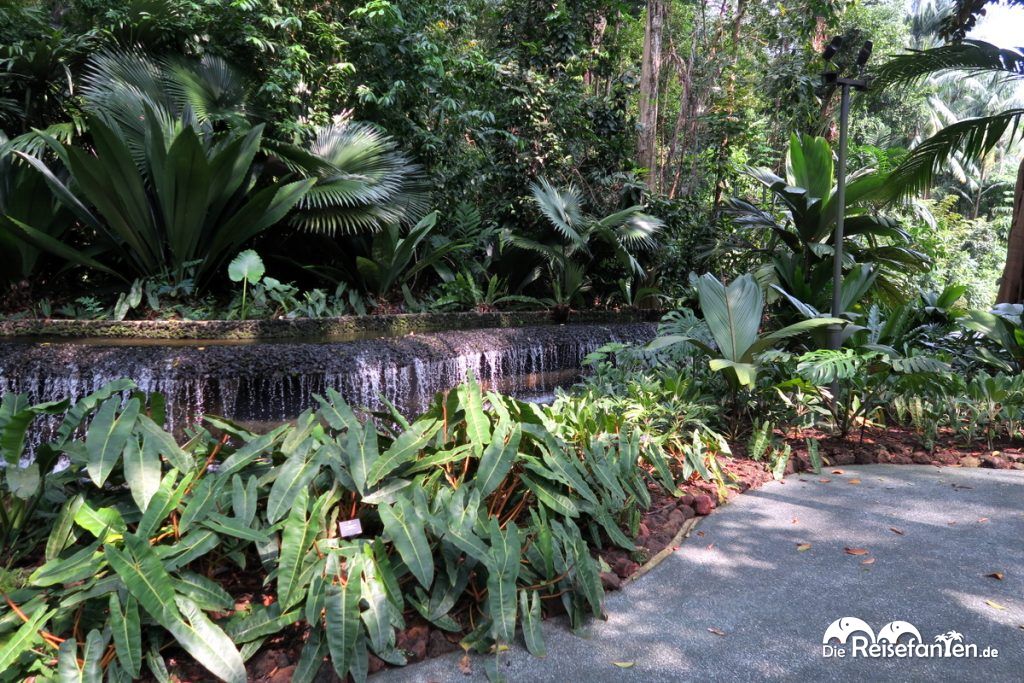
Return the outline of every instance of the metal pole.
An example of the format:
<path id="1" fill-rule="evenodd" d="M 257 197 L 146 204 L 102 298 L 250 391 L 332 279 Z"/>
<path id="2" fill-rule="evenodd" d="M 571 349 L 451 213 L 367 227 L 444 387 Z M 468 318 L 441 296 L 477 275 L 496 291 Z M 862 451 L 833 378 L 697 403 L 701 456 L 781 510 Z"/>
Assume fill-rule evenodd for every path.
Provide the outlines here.
<path id="1" fill-rule="evenodd" d="M 850 106 L 850 84 L 842 83 L 841 88 L 840 131 L 838 157 L 836 200 L 836 226 L 834 236 L 834 258 L 833 289 L 831 317 L 840 317 L 843 312 L 841 294 L 842 296 L 844 229 L 847 145 L 849 110 Z M 842 327 L 836 325 L 831 328 L 830 341 L 831 348 L 838 350 L 841 346 Z"/>

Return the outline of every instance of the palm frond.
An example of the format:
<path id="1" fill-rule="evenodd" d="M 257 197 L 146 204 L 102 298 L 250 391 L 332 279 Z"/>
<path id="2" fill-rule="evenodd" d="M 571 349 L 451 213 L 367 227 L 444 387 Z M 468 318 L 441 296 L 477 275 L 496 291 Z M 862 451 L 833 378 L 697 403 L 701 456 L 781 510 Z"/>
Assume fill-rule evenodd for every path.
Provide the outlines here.
<path id="1" fill-rule="evenodd" d="M 948 126 L 916 147 L 892 173 L 889 177 L 889 188 L 893 199 L 909 196 L 921 192 L 930 186 L 936 174 L 959 153 L 965 159 L 977 159 L 991 152 L 1009 131 L 1009 143 L 1013 143 L 1021 134 L 1021 124 L 1024 119 L 1024 108 L 1015 108 L 992 115 L 967 119 Z"/>
<path id="2" fill-rule="evenodd" d="M 560 190 L 542 176 L 537 182 L 531 183 L 530 187 L 535 203 L 556 230 L 568 241 L 581 248 L 585 248 L 585 241 L 581 234 L 583 227 L 584 220 L 581 207 L 583 199 L 577 187 L 571 186 L 565 190 Z"/>
<path id="3" fill-rule="evenodd" d="M 1024 77 L 1024 48 L 1002 48 L 987 42 L 975 40 L 965 40 L 960 42 L 926 50 L 918 50 L 896 56 L 879 68 L 874 81 L 875 87 L 883 87 L 900 83 L 909 84 L 917 83 L 927 77 L 944 72 L 953 71 L 965 72 L 971 75 L 995 72 L 1014 78 Z"/>
<path id="4" fill-rule="evenodd" d="M 429 197 L 420 168 L 399 151 L 396 142 L 373 126 L 345 120 L 319 129 L 308 150 L 279 145 L 271 152 L 297 172 L 317 178 L 317 184 L 301 201 L 291 220 L 292 224 L 306 230 L 331 234 L 338 232 L 349 234 L 377 231 L 387 223 L 410 225 L 427 213 Z"/>

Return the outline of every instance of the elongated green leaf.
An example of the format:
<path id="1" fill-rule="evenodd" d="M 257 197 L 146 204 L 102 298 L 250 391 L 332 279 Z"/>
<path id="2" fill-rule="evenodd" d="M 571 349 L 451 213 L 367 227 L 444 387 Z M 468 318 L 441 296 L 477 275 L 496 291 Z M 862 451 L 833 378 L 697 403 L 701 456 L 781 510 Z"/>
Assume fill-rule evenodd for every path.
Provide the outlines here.
<path id="1" fill-rule="evenodd" d="M 158 489 L 160 484 L 162 471 L 161 463 L 158 456 L 150 449 L 141 448 L 139 441 L 135 438 L 129 438 L 123 453 L 123 463 L 125 479 L 128 484 L 133 499 L 141 511 L 145 512 L 151 499 Z"/>
<path id="2" fill-rule="evenodd" d="M 234 475 L 232 479 L 232 504 L 235 517 L 243 524 L 250 526 L 255 517 L 258 503 L 258 478 L 254 475 L 250 476 L 247 483 L 243 485 L 241 475 Z"/>
<path id="3" fill-rule="evenodd" d="M 310 634 L 302 650 L 292 676 L 292 683 L 313 683 L 322 667 L 323 660 L 327 653 L 327 640 L 323 637 L 321 628 L 315 627 L 311 629 Z"/>
<path id="4" fill-rule="evenodd" d="M 111 630 L 118 660 L 123 668 L 133 679 L 140 676 L 142 659 L 141 638 L 141 625 L 137 603 L 134 597 L 129 596 L 123 610 L 118 596 L 116 592 L 110 594 L 109 603 Z"/>
<path id="5" fill-rule="evenodd" d="M 220 488 L 220 483 L 224 480 L 218 477 L 208 476 L 201 480 L 191 491 L 178 523 L 179 533 L 187 533 L 195 522 L 204 520 L 209 512 L 213 507 Z"/>
<path id="6" fill-rule="evenodd" d="M 383 505 L 378 508 L 385 532 L 390 538 L 402 559 L 422 586 L 428 589 L 433 580 L 434 570 L 433 559 L 426 536 L 423 522 L 410 502 L 404 498 L 399 498 L 398 503 L 391 505 Z"/>
<path id="7" fill-rule="evenodd" d="M 359 492 L 365 492 L 368 473 L 379 456 L 376 428 L 372 422 L 358 429 L 350 428 L 348 434 L 346 454 L 349 464 L 349 470 Z"/>
<path id="8" fill-rule="evenodd" d="M 192 601 L 182 596 L 175 596 L 175 603 L 184 620 L 177 619 L 163 625 L 186 651 L 209 671 L 227 683 L 246 683 L 247 679 L 244 661 L 231 639 L 200 610 Z"/>
<path id="9" fill-rule="evenodd" d="M 98 541 L 84 548 L 65 558 L 55 558 L 48 561 L 32 573 L 29 578 L 32 584 L 38 586 L 48 586 L 73 582 L 82 580 L 98 573 L 103 567 L 103 554 L 99 551 L 101 543 Z"/>
<path id="10" fill-rule="evenodd" d="M 57 557 L 73 539 L 74 518 L 84 501 L 83 495 L 79 494 L 66 501 L 54 523 L 47 541 L 45 552 L 45 560 L 50 561 Z"/>
<path id="11" fill-rule="evenodd" d="M 519 605 L 524 641 L 529 652 L 536 657 L 545 657 L 547 653 L 541 628 L 542 619 L 540 594 L 536 591 L 520 590 L 519 595 Z"/>
<path id="12" fill-rule="evenodd" d="M 360 613 L 359 609 L 360 589 L 361 559 L 356 557 L 351 564 L 348 575 L 348 580 L 343 584 L 332 583 L 327 586 L 325 602 L 326 612 L 326 630 L 328 647 L 335 672 L 340 678 L 346 677 L 353 663 L 358 633 L 361 629 Z"/>
<path id="13" fill-rule="evenodd" d="M 269 452 L 280 439 L 289 429 L 289 425 L 283 425 L 274 430 L 258 437 L 252 441 L 247 442 L 244 446 L 236 451 L 222 462 L 218 472 L 219 476 L 229 477 L 245 469 L 257 459 Z"/>
<path id="14" fill-rule="evenodd" d="M 38 608 L 29 619 L 25 622 L 11 635 L 0 649 L 0 672 L 8 671 L 19 657 L 41 639 L 38 632 L 48 620 L 55 614 L 56 610 L 49 610 Z"/>
<path id="15" fill-rule="evenodd" d="M 535 495 L 541 503 L 558 513 L 570 517 L 575 517 L 579 516 L 579 510 L 573 500 L 541 480 L 536 480 L 523 473 L 520 478 L 524 485 Z"/>
<path id="16" fill-rule="evenodd" d="M 226 624 L 225 631 L 235 643 L 249 643 L 276 633 L 299 620 L 302 615 L 300 610 L 295 610 L 282 614 L 278 603 L 267 607 L 259 606 L 250 613 L 244 616 L 234 618 Z"/>
<path id="17" fill-rule="evenodd" d="M 436 420 L 416 421 L 407 431 L 402 433 L 370 468 L 367 474 L 366 487 L 372 487 L 382 480 L 408 461 L 413 460 L 438 430 L 442 424 Z"/>
<path id="18" fill-rule="evenodd" d="M 328 398 L 326 399 L 318 395 L 313 396 L 321 406 L 319 414 L 333 429 L 339 430 L 357 429 L 361 428 L 361 423 L 339 393 L 333 389 L 327 389 Z"/>
<path id="19" fill-rule="evenodd" d="M 696 286 L 703 315 L 721 353 L 727 360 L 739 362 L 756 339 L 763 311 L 764 297 L 757 282 L 749 275 L 743 275 L 725 286 L 710 273 L 698 277 Z"/>
<path id="20" fill-rule="evenodd" d="M 120 457 L 133 428 L 140 411 L 140 402 L 136 399 L 131 399 L 119 416 L 116 414 L 121 402 L 119 398 L 110 398 L 105 402 L 96 415 L 86 434 L 85 444 L 88 455 L 87 471 L 95 484 L 102 487 Z"/>
<path id="21" fill-rule="evenodd" d="M 165 457 L 174 468 L 182 472 L 190 472 L 195 466 L 195 459 L 179 447 L 172 436 L 164 430 L 145 414 L 140 414 L 138 418 L 138 425 L 144 436 L 143 449 L 158 457 Z"/>
<path id="22" fill-rule="evenodd" d="M 183 571 L 174 582 L 174 587 L 176 592 L 187 597 L 203 610 L 216 611 L 226 611 L 234 605 L 234 599 L 217 583 L 203 576 L 190 571 Z"/>
<path id="23" fill-rule="evenodd" d="M 462 408 L 465 414 L 467 436 L 473 445 L 475 453 L 479 455 L 490 441 L 491 436 L 489 419 L 483 409 L 483 401 L 480 388 L 471 371 L 465 381 L 458 389 Z"/>
<path id="24" fill-rule="evenodd" d="M 368 608 L 361 613 L 372 648 L 378 653 L 392 649 L 395 644 L 395 634 L 392 624 L 391 610 L 383 580 L 377 566 L 371 546 L 365 546 L 361 590 L 361 599 L 366 602 Z"/>
<path id="25" fill-rule="evenodd" d="M 109 507 L 94 509 L 87 504 L 83 502 L 75 516 L 75 523 L 88 531 L 94 536 L 101 540 L 110 536 L 122 534 L 128 529 L 121 515 L 115 508 Z"/>
<path id="26" fill-rule="evenodd" d="M 318 530 L 312 520 L 307 518 L 308 494 L 307 489 L 301 489 L 294 500 L 283 530 L 277 577 L 278 600 L 285 611 L 302 601 L 304 586 L 301 582 L 307 558 Z"/>
<path id="27" fill-rule="evenodd" d="M 201 524 L 209 529 L 221 534 L 257 543 L 268 543 L 269 537 L 266 532 L 249 527 L 243 524 L 238 520 L 214 513 L 209 513 Z"/>
<path id="28" fill-rule="evenodd" d="M 307 460 L 304 449 L 288 458 L 278 469 L 278 473 L 269 493 L 266 511 L 267 519 L 271 524 L 275 523 L 287 514 L 293 502 L 299 491 L 305 489 L 308 485 L 319 472 L 322 460 L 317 454 Z"/>
<path id="29" fill-rule="evenodd" d="M 522 434 L 521 426 L 517 423 L 513 428 L 501 430 L 495 434 L 494 438 L 484 451 L 480 460 L 473 483 L 482 498 L 487 496 L 495 490 L 508 473 L 517 454 Z"/>

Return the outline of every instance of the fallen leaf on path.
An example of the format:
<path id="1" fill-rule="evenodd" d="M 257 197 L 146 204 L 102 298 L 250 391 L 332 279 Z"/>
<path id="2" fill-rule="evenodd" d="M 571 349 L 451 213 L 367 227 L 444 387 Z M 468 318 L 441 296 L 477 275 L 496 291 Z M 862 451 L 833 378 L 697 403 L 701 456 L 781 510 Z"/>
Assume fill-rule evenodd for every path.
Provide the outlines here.
<path id="1" fill-rule="evenodd" d="M 863 548 L 845 547 L 844 550 L 846 554 L 858 556 L 866 555 L 870 552 L 867 549 Z"/>
<path id="2" fill-rule="evenodd" d="M 875 558 L 867 558 L 860 563 L 863 565 L 870 565 L 875 563 Z"/>
<path id="3" fill-rule="evenodd" d="M 715 545 L 714 543 L 711 543 L 706 546 L 707 551 L 708 550 L 712 550 L 713 549 Z"/>
<path id="4" fill-rule="evenodd" d="M 801 543 L 796 546 L 797 551 L 801 552 L 809 550 L 812 546 L 810 543 Z"/>
<path id="5" fill-rule="evenodd" d="M 613 661 L 612 664 L 619 668 L 626 669 L 631 668 L 636 664 L 632 661 Z"/>
<path id="6" fill-rule="evenodd" d="M 793 518 L 792 520 L 792 524 L 798 524 L 799 521 L 798 518 Z"/>
<path id="7" fill-rule="evenodd" d="M 705 532 L 703 531 L 698 531 L 697 534 L 698 537 L 703 537 L 705 536 Z"/>
<path id="8" fill-rule="evenodd" d="M 985 600 L 985 604 L 997 610 L 1006 610 L 1007 607 L 996 602 L 991 600 Z"/>
<path id="9" fill-rule="evenodd" d="M 1004 580 L 1004 572 L 993 572 L 985 575 L 985 576 L 989 578 L 993 578 L 999 580 Z"/>
<path id="10" fill-rule="evenodd" d="M 955 521 L 946 522 L 948 526 L 953 526 L 957 524 L 957 522 Z"/>
<path id="11" fill-rule="evenodd" d="M 838 475 L 842 475 L 846 472 L 840 469 L 836 469 L 831 471 L 832 474 Z"/>
<path id="12" fill-rule="evenodd" d="M 465 675 L 469 675 L 472 673 L 472 669 L 471 660 L 469 654 L 467 653 L 459 660 L 458 667 L 461 673 Z"/>
<path id="13" fill-rule="evenodd" d="M 989 521 L 989 518 L 985 517 L 983 517 L 976 520 L 980 523 L 984 523 Z"/>
<path id="14" fill-rule="evenodd" d="M 713 627 L 709 627 L 707 630 L 715 635 L 724 636 L 726 635 L 726 633 L 720 629 Z"/>
<path id="15" fill-rule="evenodd" d="M 848 480 L 849 485 L 850 484 L 854 484 L 854 485 L 862 483 L 860 479 L 855 478 Z"/>
<path id="16" fill-rule="evenodd" d="M 898 528 L 894 527 L 890 527 L 890 530 L 894 533 L 898 535 L 905 535 L 904 531 Z"/>
<path id="17" fill-rule="evenodd" d="M 822 478 L 818 480 L 821 483 L 828 483 L 832 480 L 828 478 Z"/>

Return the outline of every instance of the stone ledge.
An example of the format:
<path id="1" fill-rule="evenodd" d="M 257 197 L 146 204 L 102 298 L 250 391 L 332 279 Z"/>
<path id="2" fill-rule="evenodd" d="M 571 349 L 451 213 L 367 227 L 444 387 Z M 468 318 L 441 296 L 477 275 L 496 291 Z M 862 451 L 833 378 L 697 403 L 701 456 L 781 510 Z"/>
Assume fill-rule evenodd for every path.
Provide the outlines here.
<path id="1" fill-rule="evenodd" d="M 416 332 L 428 332 L 449 330 L 532 326 L 555 324 L 549 311 L 526 312 L 396 314 L 313 319 L 309 318 L 237 321 L 217 320 L 202 321 L 188 320 L 110 321 L 45 319 L 0 320 L 0 338 L 83 338 L 177 340 L 222 340 L 251 341 L 277 339 L 356 339 L 368 336 L 395 336 Z M 655 321 L 661 316 L 657 311 L 584 311 L 571 313 L 570 323 L 615 323 Z"/>

